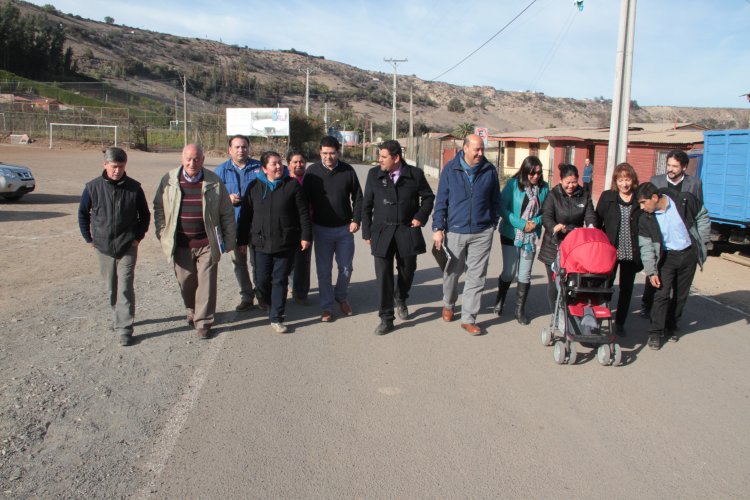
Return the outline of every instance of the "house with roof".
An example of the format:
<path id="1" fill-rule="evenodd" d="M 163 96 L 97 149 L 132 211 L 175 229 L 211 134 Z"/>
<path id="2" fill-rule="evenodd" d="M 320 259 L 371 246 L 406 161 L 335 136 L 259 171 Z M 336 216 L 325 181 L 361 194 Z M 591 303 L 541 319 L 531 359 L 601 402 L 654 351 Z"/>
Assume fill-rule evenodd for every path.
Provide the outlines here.
<path id="1" fill-rule="evenodd" d="M 491 135 L 489 140 L 500 141 L 502 152 L 498 166 L 501 176 L 508 177 L 516 173 L 524 158 L 529 155 L 538 156 L 544 165 L 545 179 L 553 186 L 557 184 L 556 166 L 565 163 L 576 165 L 581 173 L 587 157 L 594 167 L 593 192 L 595 200 L 603 190 L 609 189 L 611 180 L 605 179 L 609 137 L 609 128 L 590 128 L 556 128 L 511 132 Z M 670 150 L 679 149 L 687 151 L 703 147 L 703 127 L 691 123 L 669 124 L 640 124 L 634 123 L 629 126 L 628 138 L 627 161 L 633 166 L 641 182 L 649 180 L 653 175 L 664 173 L 666 166 L 666 155 Z"/>

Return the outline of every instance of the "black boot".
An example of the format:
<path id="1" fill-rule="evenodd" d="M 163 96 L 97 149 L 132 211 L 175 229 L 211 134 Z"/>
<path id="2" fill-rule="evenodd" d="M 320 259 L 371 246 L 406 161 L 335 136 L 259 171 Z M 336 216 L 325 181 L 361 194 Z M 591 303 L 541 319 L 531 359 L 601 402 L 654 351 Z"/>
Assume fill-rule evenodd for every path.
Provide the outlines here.
<path id="1" fill-rule="evenodd" d="M 510 282 L 503 281 L 499 276 L 498 281 L 498 290 L 496 298 L 496 303 L 493 309 L 497 316 L 501 316 L 508 289 L 512 283 Z"/>
<path id="2" fill-rule="evenodd" d="M 528 296 L 528 292 L 530 288 L 530 283 L 524 283 L 518 282 L 517 287 L 517 301 L 515 311 L 515 317 L 521 325 L 528 325 L 529 321 L 526 316 L 525 309 L 526 301 Z"/>

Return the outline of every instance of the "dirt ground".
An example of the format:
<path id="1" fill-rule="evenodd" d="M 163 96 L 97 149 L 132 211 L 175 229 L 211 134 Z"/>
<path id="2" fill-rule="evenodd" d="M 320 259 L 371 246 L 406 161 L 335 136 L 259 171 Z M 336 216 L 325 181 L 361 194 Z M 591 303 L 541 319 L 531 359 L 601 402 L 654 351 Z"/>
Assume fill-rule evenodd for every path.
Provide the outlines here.
<path id="1" fill-rule="evenodd" d="M 130 497 L 143 488 L 148 466 L 144 458 L 152 455 L 154 443 L 168 425 L 169 411 L 183 394 L 206 349 L 185 324 L 176 281 L 151 230 L 140 247 L 136 274 L 137 312 L 136 334 L 140 341 L 134 348 L 120 348 L 110 328 L 110 314 L 101 288 L 95 255 L 83 242 L 78 228 L 76 213 L 83 184 L 101 172 L 101 153 L 97 150 L 49 150 L 43 147 L 0 146 L 0 160 L 30 166 L 38 184 L 35 192 L 14 203 L 0 201 L 0 259 L 3 271 L 0 283 L 0 491 L 8 498 L 39 497 Z M 707 265 L 710 272 L 697 274 L 695 292 L 750 314 L 747 290 L 750 268 L 712 256 Z M 150 201 L 161 176 L 179 163 L 179 155 L 131 152 L 127 173 L 141 182 Z M 220 266 L 219 322 L 229 323 L 235 318 L 236 284 L 228 258 Z M 208 157 L 206 164 L 211 168 L 224 160 Z"/>

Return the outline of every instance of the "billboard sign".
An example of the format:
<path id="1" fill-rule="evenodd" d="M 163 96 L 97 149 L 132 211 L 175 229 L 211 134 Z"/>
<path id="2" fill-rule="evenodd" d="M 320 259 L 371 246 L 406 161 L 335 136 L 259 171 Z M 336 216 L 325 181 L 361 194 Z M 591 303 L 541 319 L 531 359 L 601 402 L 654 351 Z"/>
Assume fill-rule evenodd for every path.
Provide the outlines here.
<path id="1" fill-rule="evenodd" d="M 482 138 L 485 147 L 487 147 L 488 131 L 488 129 L 484 127 L 475 127 L 475 134 Z"/>
<path id="2" fill-rule="evenodd" d="M 289 108 L 227 108 L 226 112 L 227 136 L 238 134 L 249 136 L 271 137 L 278 136 L 289 136 Z"/>

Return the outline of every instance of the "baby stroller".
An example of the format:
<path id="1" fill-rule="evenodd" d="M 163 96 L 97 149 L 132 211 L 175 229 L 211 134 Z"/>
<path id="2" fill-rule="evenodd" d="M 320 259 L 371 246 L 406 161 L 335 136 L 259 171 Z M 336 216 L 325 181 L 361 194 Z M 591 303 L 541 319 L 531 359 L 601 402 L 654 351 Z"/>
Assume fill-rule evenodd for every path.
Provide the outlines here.
<path id="1" fill-rule="evenodd" d="M 554 345 L 553 358 L 559 364 L 575 364 L 578 355 L 577 344 L 596 349 L 596 356 L 600 364 L 617 366 L 621 363 L 622 350 L 615 340 L 609 303 L 613 294 L 612 277 L 617 258 L 616 248 L 610 243 L 605 233 L 595 228 L 579 228 L 572 231 L 560 244 L 556 261 L 553 265 L 558 293 L 550 325 L 541 332 L 542 343 L 547 346 Z"/>

